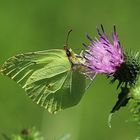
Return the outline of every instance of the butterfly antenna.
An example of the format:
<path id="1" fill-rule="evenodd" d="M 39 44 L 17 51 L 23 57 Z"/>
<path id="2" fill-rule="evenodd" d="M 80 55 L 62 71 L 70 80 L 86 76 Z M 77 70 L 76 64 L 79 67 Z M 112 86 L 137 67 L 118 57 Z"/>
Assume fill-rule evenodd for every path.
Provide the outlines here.
<path id="1" fill-rule="evenodd" d="M 69 36 L 72 31 L 72 29 L 68 31 L 66 39 L 66 44 L 65 42 L 64 48 L 67 48 L 68 46 L 68 44 Z"/>

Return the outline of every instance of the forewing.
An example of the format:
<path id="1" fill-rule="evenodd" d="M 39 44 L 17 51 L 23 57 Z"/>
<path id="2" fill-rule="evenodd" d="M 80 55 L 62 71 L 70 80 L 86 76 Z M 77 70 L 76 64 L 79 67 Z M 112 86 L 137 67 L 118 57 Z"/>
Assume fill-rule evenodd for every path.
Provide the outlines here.
<path id="1" fill-rule="evenodd" d="M 64 50 L 47 50 L 45 51 L 35 52 L 31 53 L 21 54 L 13 57 L 7 60 L 4 64 L 1 69 L 1 72 L 9 77 L 14 80 L 22 86 L 26 86 L 23 84 L 31 83 L 42 79 L 49 78 L 64 72 L 68 71 L 70 68 L 70 64 L 67 58 Z"/>
<path id="2" fill-rule="evenodd" d="M 25 90 L 27 94 L 33 101 L 47 109 L 50 113 L 56 113 L 56 112 L 61 110 L 75 105 L 78 104 L 82 97 L 85 91 L 85 76 L 79 73 L 78 71 L 72 70 L 71 65 L 65 51 L 63 50 L 59 50 L 55 49 L 57 50 L 49 50 L 37 52 L 22 54 L 13 57 L 7 60 L 3 65 L 1 69 L 1 73 L 8 76 L 9 77 L 15 81 Z"/>
<path id="3" fill-rule="evenodd" d="M 9 77 L 18 83 L 23 88 L 24 88 L 27 93 L 28 96 L 34 101 L 42 106 L 43 106 L 49 110 L 49 112 L 53 112 L 59 110 L 60 105 L 57 105 L 57 100 L 55 103 L 53 102 L 54 98 L 54 96 L 51 97 L 53 98 L 49 98 L 49 95 L 56 93 L 57 91 L 61 89 L 65 82 L 71 69 L 71 65 L 68 59 L 64 50 L 59 50 L 55 49 L 57 50 L 49 50 L 31 53 L 21 54 L 13 57 L 9 59 L 5 62 L 1 68 L 1 73 L 8 76 Z M 53 105 L 54 103 L 55 105 L 55 110 Z"/>

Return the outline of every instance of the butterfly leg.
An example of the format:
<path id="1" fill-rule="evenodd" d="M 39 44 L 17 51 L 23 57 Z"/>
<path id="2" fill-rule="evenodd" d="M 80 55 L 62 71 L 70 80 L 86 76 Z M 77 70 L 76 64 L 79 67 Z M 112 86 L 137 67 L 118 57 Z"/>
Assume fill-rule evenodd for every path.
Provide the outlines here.
<path id="1" fill-rule="evenodd" d="M 86 86 L 85 91 L 87 91 L 90 87 L 92 85 L 93 81 L 97 74 L 98 73 L 93 73 L 95 74 L 91 77 L 90 75 L 89 79 L 90 77 L 90 81 L 88 85 Z"/>

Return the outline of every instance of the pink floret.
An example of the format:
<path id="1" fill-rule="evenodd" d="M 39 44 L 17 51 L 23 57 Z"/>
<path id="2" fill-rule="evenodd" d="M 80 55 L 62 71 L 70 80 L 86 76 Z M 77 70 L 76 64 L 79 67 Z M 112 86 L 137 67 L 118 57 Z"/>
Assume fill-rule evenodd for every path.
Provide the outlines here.
<path id="1" fill-rule="evenodd" d="M 121 47 L 118 39 L 118 35 L 117 35 L 115 27 L 114 26 L 114 31 L 112 35 L 112 43 L 109 41 L 107 36 L 104 32 L 103 28 L 102 26 L 103 34 L 100 33 L 98 29 L 99 39 L 100 37 L 99 41 L 98 39 L 93 40 L 88 36 L 87 36 L 90 40 L 91 42 L 89 46 L 87 46 L 87 51 L 86 49 L 84 53 L 85 61 L 85 66 L 86 66 L 90 69 L 97 73 L 112 74 L 116 72 L 116 71 L 124 61 L 124 56 L 123 51 Z"/>

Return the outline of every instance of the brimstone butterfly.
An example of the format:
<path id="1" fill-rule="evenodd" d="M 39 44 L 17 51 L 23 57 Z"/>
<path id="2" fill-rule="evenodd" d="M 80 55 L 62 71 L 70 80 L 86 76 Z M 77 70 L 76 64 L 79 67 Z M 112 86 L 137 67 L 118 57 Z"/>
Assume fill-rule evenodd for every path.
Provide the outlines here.
<path id="1" fill-rule="evenodd" d="M 21 54 L 14 56 L 9 59 L 2 65 L 1 70 L 0 70 L 2 74 L 7 76 L 14 80 L 17 83 L 25 90 L 27 94 L 33 101 L 47 109 L 50 113 L 56 113 L 56 112 L 69 107 L 76 105 L 80 100 L 84 93 L 85 87 L 85 76 L 83 75 L 77 70 L 80 66 L 81 61 L 71 49 L 68 49 L 67 42 L 66 45 L 63 49 L 53 49 L 35 52 Z"/>

